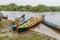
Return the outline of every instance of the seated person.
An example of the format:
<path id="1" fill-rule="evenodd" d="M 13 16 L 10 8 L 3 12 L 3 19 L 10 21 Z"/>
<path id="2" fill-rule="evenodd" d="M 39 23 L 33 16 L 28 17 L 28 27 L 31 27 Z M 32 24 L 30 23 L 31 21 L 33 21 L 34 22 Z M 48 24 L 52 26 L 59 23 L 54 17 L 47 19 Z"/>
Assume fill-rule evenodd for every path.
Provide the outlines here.
<path id="1" fill-rule="evenodd" d="M 8 19 L 8 18 L 7 14 L 4 18 L 4 19 Z"/>

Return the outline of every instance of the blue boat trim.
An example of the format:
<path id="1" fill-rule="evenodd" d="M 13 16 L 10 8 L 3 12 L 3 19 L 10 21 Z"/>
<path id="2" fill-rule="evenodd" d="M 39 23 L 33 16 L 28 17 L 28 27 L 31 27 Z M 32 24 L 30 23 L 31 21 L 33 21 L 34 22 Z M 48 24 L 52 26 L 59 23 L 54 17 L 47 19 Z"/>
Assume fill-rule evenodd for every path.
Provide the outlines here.
<path id="1" fill-rule="evenodd" d="M 42 22 L 43 18 L 39 21 L 38 21 L 32 25 L 25 27 L 22 28 L 18 27 L 18 32 L 22 32 L 28 30 L 38 24 Z"/>
<path id="2" fill-rule="evenodd" d="M 58 30 L 60 30 L 60 25 L 55 24 L 51 22 L 49 22 L 45 20 L 43 20 L 42 23 L 43 23 L 54 28 Z"/>
<path id="3" fill-rule="evenodd" d="M 17 25 L 19 26 L 23 25 L 23 24 L 28 22 L 31 18 L 28 19 L 24 21 Z M 16 29 L 16 25 L 13 25 L 12 28 L 15 32 Z"/>

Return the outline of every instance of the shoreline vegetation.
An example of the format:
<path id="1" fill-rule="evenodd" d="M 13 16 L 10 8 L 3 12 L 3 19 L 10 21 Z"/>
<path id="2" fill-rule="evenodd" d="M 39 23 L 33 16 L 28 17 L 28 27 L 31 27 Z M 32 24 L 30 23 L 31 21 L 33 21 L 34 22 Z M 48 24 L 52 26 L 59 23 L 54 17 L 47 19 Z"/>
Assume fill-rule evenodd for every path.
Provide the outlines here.
<path id="1" fill-rule="evenodd" d="M 52 6 L 40 5 L 34 6 L 28 5 L 24 5 L 26 6 L 20 5 L 18 7 L 18 5 L 14 3 L 10 3 L 9 5 L 0 5 L 0 11 L 25 11 L 29 12 L 27 11 L 32 12 L 59 12 L 60 10 L 60 6 Z"/>

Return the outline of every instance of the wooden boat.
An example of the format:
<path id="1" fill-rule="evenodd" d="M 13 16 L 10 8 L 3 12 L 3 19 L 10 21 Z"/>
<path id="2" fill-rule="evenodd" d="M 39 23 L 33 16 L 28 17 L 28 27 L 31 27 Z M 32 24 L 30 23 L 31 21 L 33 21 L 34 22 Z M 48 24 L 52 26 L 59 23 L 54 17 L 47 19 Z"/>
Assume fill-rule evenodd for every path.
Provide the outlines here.
<path id="1" fill-rule="evenodd" d="M 42 23 L 46 25 L 50 26 L 58 30 L 60 30 L 60 26 L 56 24 L 49 22 L 45 20 L 43 20 Z"/>
<path id="2" fill-rule="evenodd" d="M 26 23 L 18 27 L 18 32 L 22 32 L 27 30 L 31 28 L 35 25 L 41 22 L 42 22 L 43 18 L 40 18 L 36 17 L 38 18 L 33 18 L 31 19 Z"/>
<path id="3" fill-rule="evenodd" d="M 18 26 L 20 26 L 29 21 L 31 18 L 28 19 L 18 24 Z M 13 25 L 12 28 L 15 32 L 16 29 L 16 25 Z"/>
<path id="4" fill-rule="evenodd" d="M 15 18 L 17 19 L 19 23 L 18 26 L 20 26 L 22 23 L 23 25 L 23 23 L 25 19 L 25 14 L 24 14 L 19 18 Z M 16 28 L 17 25 L 13 25 L 12 28 L 15 32 Z"/>

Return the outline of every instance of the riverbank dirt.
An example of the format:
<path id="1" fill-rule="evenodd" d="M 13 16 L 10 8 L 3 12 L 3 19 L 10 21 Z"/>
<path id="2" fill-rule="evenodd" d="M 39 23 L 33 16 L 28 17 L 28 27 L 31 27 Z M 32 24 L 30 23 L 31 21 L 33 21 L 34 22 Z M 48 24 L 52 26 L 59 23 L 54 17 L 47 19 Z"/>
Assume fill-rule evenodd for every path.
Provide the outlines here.
<path id="1" fill-rule="evenodd" d="M 2 19 L 1 22 L 1 28 L 3 29 L 11 27 L 12 23 L 12 21 L 10 20 Z"/>
<path id="2" fill-rule="evenodd" d="M 22 40 L 57 40 L 55 38 L 49 37 L 49 36 L 35 31 L 31 30 L 26 31 L 21 33 L 16 32 L 18 31 L 14 31 L 11 29 L 7 29 L 10 28 L 11 28 L 12 22 L 13 21 L 8 20 L 10 21 L 6 20 L 2 20 L 2 28 L 4 28 L 0 30 L 0 39 L 5 40 L 3 39 L 10 40 L 17 40 L 15 39 Z M 37 24 L 36 26 L 38 26 Z M 3 30 L 4 30 L 4 31 L 3 32 Z"/>

